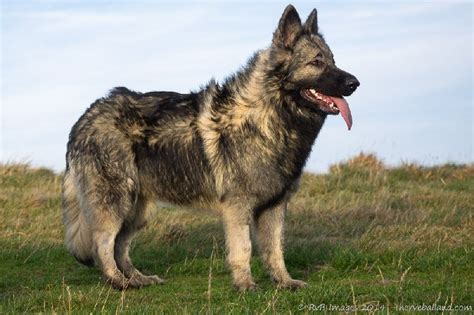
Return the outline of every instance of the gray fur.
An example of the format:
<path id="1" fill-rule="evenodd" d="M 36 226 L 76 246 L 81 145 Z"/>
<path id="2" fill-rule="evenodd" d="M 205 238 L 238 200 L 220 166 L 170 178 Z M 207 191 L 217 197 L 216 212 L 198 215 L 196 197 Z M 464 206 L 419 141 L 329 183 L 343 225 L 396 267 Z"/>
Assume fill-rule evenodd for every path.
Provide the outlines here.
<path id="1" fill-rule="evenodd" d="M 335 67 L 331 51 L 317 31 L 316 12 L 311 13 L 309 22 L 302 26 L 297 11 L 289 5 L 285 10 L 270 47 L 255 54 L 243 70 L 230 77 L 221 86 L 213 81 L 199 91 L 188 94 L 169 92 L 136 93 L 125 88 L 114 88 L 107 97 L 99 99 L 89 108 L 72 128 L 66 155 L 67 166 L 63 184 L 63 201 L 66 247 L 81 263 L 93 263 L 100 268 L 106 280 L 119 289 L 140 287 L 164 281 L 157 276 L 145 276 L 134 267 L 129 256 L 129 245 L 136 233 L 146 225 L 150 207 L 157 201 L 193 208 L 211 208 L 218 212 L 223 220 L 228 252 L 227 259 L 237 290 L 250 290 L 256 288 L 250 271 L 251 246 L 250 231 L 254 230 L 262 258 L 272 277 L 280 288 L 298 288 L 304 286 L 304 282 L 292 279 L 286 269 L 283 257 L 283 225 L 287 202 L 296 189 L 303 167 L 327 115 L 320 107 L 304 99 L 299 92 L 301 88 L 319 88 L 329 95 L 348 95 L 342 80 L 351 75 Z M 316 67 L 309 62 L 316 57 L 320 58 L 325 65 Z"/>

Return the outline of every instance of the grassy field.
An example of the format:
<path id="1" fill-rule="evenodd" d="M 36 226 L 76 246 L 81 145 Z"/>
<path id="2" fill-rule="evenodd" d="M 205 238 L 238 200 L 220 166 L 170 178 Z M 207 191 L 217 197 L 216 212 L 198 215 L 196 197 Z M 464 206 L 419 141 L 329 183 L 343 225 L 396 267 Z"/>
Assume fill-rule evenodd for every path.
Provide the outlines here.
<path id="1" fill-rule="evenodd" d="M 381 310 L 385 313 L 397 313 L 412 307 L 412 311 L 429 307 L 474 308 L 474 165 L 446 165 L 429 168 L 408 164 L 389 169 L 373 156 L 361 154 L 345 163 L 334 165 L 327 175 L 304 174 L 301 188 L 291 202 L 286 224 L 286 262 L 291 275 L 309 282 L 309 287 L 296 292 L 275 290 L 256 254 L 252 261 L 252 270 L 259 287 L 256 292 L 238 293 L 232 289 L 230 275 L 226 268 L 223 232 L 218 219 L 206 213 L 175 209 L 158 209 L 156 218 L 135 240 L 131 254 L 137 267 L 148 273 L 155 273 L 168 279 L 164 285 L 122 292 L 112 290 L 102 282 L 98 270 L 79 265 L 64 249 L 60 202 L 60 177 L 49 170 L 17 164 L 0 164 L 0 313 L 58 312 L 194 313 L 198 312 L 221 313 L 265 312 L 306 313 L 335 310 Z"/>

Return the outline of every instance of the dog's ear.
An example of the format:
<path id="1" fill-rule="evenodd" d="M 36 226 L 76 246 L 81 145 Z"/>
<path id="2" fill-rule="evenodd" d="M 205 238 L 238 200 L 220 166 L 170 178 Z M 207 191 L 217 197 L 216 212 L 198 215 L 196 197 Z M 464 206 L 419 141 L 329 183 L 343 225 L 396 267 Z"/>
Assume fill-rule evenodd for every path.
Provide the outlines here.
<path id="1" fill-rule="evenodd" d="M 300 18 L 295 8 L 290 4 L 285 9 L 279 22 L 278 28 L 274 33 L 273 40 L 273 44 L 282 47 L 288 48 L 292 46 L 296 41 L 300 35 L 302 31 L 302 27 Z"/>
<path id="2" fill-rule="evenodd" d="M 308 17 L 303 27 L 305 32 L 309 34 L 312 34 L 317 35 L 318 33 L 318 27 L 317 14 L 317 10 L 315 9 L 314 8 Z"/>

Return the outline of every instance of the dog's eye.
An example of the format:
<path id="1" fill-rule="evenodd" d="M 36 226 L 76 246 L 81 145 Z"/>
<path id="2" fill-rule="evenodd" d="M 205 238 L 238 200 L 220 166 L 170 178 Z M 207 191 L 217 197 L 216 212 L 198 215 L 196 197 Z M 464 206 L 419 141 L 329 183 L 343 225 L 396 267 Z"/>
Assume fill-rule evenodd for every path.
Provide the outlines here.
<path id="1" fill-rule="evenodd" d="M 310 64 L 314 66 L 319 67 L 323 66 L 323 62 L 322 61 L 318 59 L 315 59 L 311 61 Z"/>

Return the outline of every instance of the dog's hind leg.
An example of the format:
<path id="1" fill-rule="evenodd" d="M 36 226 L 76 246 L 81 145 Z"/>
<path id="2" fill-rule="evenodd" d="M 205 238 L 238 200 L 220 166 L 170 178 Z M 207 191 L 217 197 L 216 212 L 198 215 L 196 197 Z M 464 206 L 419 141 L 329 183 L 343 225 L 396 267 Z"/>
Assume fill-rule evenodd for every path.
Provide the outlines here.
<path id="1" fill-rule="evenodd" d="M 114 256 L 118 267 L 127 278 L 140 282 L 144 286 L 156 283 L 164 283 L 164 280 L 155 275 L 146 276 L 141 273 L 133 264 L 129 255 L 129 250 L 131 242 L 140 229 L 142 229 L 147 224 L 147 209 L 148 203 L 142 198 L 139 199 L 135 205 L 135 210 L 134 217 L 128 222 L 124 222 L 115 240 Z"/>
<path id="2" fill-rule="evenodd" d="M 271 208 L 263 210 L 255 216 L 255 224 L 257 240 L 263 262 L 270 272 L 272 278 L 277 284 L 279 288 L 287 288 L 294 289 L 306 286 L 307 284 L 303 281 L 292 279 L 287 270 L 285 265 L 283 251 L 283 231 L 284 219 L 286 208 L 286 202 Z"/>
<path id="3" fill-rule="evenodd" d="M 86 180 L 90 188 L 86 198 L 88 208 L 91 211 L 87 217 L 90 227 L 92 243 L 92 251 L 96 264 L 101 270 L 105 280 L 111 284 L 114 288 L 118 289 L 135 288 L 142 287 L 143 283 L 134 278 L 128 279 L 119 269 L 115 260 L 114 250 L 116 238 L 125 222 L 133 210 L 134 196 L 124 176 L 119 176 L 106 178 L 97 175 L 93 176 L 90 175 Z"/>
<path id="4" fill-rule="evenodd" d="M 94 258 L 97 265 L 101 270 L 104 278 L 108 282 L 116 289 L 124 289 L 128 287 L 135 287 L 124 275 L 117 267 L 114 257 L 114 246 L 115 238 L 119 231 L 122 224 L 121 220 L 114 216 L 113 214 L 107 213 L 107 210 L 103 209 L 104 213 L 99 220 L 94 222 L 92 236 L 92 249 L 94 254 Z"/>

